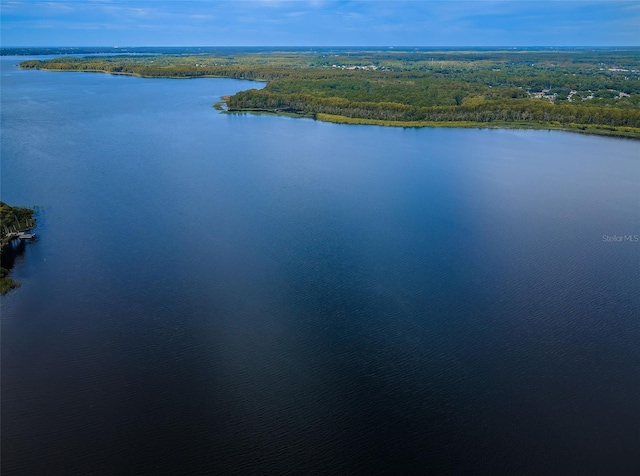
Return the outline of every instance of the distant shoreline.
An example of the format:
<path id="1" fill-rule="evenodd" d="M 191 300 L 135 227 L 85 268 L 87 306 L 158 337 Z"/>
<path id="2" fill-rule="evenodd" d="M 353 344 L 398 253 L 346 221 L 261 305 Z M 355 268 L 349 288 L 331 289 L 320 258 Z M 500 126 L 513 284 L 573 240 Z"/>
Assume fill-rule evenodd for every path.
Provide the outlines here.
<path id="1" fill-rule="evenodd" d="M 311 118 L 323 122 L 339 124 L 362 125 L 373 125 L 389 127 L 420 128 L 430 127 L 435 128 L 466 128 L 499 129 L 544 130 L 553 130 L 603 136 L 640 140 L 640 128 L 625 127 L 614 130 L 609 126 L 601 126 L 585 124 L 577 124 L 563 125 L 559 123 L 527 122 L 502 122 L 444 121 L 440 122 L 434 121 L 387 121 L 374 119 L 354 118 L 339 115 L 320 113 L 314 115 L 292 112 L 287 112 L 258 108 L 228 108 L 224 113 L 265 113 L 290 117 Z M 225 76 L 208 75 L 175 77 L 173 76 L 152 76 L 126 72 L 115 72 L 103 70 L 85 70 L 81 71 L 70 69 L 53 69 L 39 68 L 39 70 L 50 72 L 76 72 L 97 73 L 137 77 L 145 79 L 197 79 L 201 78 L 218 79 L 238 79 Z M 224 104 L 230 99 L 232 95 L 225 95 L 214 106 Z M 239 79 L 244 81 L 261 82 L 269 82 L 253 79 Z M 222 111 L 221 107 L 215 108 Z"/>
<path id="2" fill-rule="evenodd" d="M 516 54 L 497 50 L 484 52 L 481 57 L 466 51 L 448 51 L 430 54 L 373 51 L 351 56 L 298 54 L 293 55 L 241 53 L 230 56 L 157 56 L 145 58 L 85 57 L 22 61 L 19 67 L 54 72 L 88 72 L 137 77 L 145 79 L 159 78 L 168 79 L 224 78 L 266 83 L 264 88 L 251 88 L 223 97 L 211 106 L 223 113 L 261 113 L 310 118 L 329 123 L 413 128 L 431 127 L 554 130 L 612 137 L 640 139 L 639 77 L 640 61 L 618 52 L 586 53 L 581 59 L 558 52 L 526 52 Z M 633 66 L 622 68 L 604 67 L 602 61 L 624 61 Z"/>
<path id="3" fill-rule="evenodd" d="M 640 140 L 640 128 L 625 127 L 615 129 L 609 126 L 601 126 L 585 124 L 577 124 L 563 125 L 559 123 L 529 122 L 505 122 L 441 121 L 388 121 L 373 119 L 359 118 L 330 114 L 320 113 L 313 115 L 288 111 L 287 112 L 258 108 L 235 108 L 231 109 L 227 106 L 225 113 L 264 113 L 290 117 L 311 118 L 323 122 L 339 124 L 362 125 L 372 125 L 389 127 L 422 128 L 428 127 L 437 128 L 466 128 L 499 129 L 544 130 L 553 130 L 603 136 Z M 238 79 L 226 76 L 208 75 L 174 77 L 176 76 L 152 76 L 126 72 L 115 72 L 103 70 L 93 70 L 53 69 L 39 68 L 39 70 L 50 72 L 76 72 L 97 73 L 137 77 L 145 79 L 197 79 L 201 78 L 218 79 Z M 222 101 L 213 105 L 227 104 L 232 95 L 221 96 Z M 239 79 L 241 80 L 256 82 L 269 82 L 253 79 Z M 215 108 L 222 111 L 221 107 Z"/>
<path id="4" fill-rule="evenodd" d="M 181 76 L 160 76 L 148 75 L 132 72 L 121 72 L 102 70 L 85 70 L 63 69 L 57 69 L 37 68 L 37 70 L 56 73 L 60 72 L 61 73 L 67 72 L 68 73 L 96 73 L 113 75 L 118 76 L 128 76 L 146 79 L 175 79 L 179 80 L 186 79 L 197 79 L 202 78 L 207 79 L 234 79 L 242 81 L 261 82 L 266 83 L 269 81 L 256 79 L 242 79 L 221 75 L 203 75 Z M 224 96 L 228 98 L 232 96 Z"/>

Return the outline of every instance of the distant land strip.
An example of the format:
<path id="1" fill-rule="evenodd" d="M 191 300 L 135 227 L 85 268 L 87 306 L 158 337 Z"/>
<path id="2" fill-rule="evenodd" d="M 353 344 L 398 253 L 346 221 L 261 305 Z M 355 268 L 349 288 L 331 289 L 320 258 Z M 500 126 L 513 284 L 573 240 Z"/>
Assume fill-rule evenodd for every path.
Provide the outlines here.
<path id="1" fill-rule="evenodd" d="M 264 112 L 309 117 L 328 122 L 408 127 L 474 127 L 548 129 L 640 139 L 640 55 L 638 50 L 601 50 L 539 50 L 389 51 L 322 49 L 311 51 L 237 51 L 200 55 L 142 55 L 99 57 L 61 57 L 48 60 L 31 60 L 20 63 L 21 68 L 54 71 L 78 71 L 133 75 L 143 77 L 183 78 L 216 77 L 262 81 L 268 82 L 264 88 L 246 90 L 224 98 L 227 112 Z"/>

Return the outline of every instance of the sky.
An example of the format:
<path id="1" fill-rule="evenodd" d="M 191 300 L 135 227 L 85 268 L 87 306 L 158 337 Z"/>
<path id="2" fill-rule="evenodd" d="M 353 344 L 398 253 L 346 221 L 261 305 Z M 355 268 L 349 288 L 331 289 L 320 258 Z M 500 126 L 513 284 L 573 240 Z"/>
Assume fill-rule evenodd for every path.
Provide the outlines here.
<path id="1" fill-rule="evenodd" d="M 470 0 L 466 1 L 396 0 L 149 0 L 0 0 L 0 46 L 393 46 L 640 46 L 640 2 L 609 0 Z"/>

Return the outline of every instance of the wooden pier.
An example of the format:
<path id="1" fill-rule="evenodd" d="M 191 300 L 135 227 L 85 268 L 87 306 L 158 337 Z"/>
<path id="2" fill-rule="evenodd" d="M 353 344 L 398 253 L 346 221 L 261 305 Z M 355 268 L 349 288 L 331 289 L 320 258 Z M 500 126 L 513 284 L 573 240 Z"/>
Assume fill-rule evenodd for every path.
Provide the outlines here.
<path id="1" fill-rule="evenodd" d="M 7 237 L 10 241 L 15 239 L 24 240 L 32 240 L 36 238 L 36 234 L 34 233 L 28 233 L 24 231 L 19 231 L 21 232 L 12 232 L 7 235 Z M 29 231 L 31 230 L 26 230 Z"/>

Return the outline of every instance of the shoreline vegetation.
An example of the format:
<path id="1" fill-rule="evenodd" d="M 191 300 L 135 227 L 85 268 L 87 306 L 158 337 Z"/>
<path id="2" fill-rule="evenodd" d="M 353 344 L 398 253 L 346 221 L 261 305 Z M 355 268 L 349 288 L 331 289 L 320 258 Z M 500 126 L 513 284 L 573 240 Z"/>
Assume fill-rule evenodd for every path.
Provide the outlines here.
<path id="1" fill-rule="evenodd" d="M 9 291 L 20 286 L 20 283 L 9 276 L 16 255 L 22 248 L 24 244 L 21 240 L 17 246 L 15 243 L 18 234 L 29 231 L 36 226 L 36 222 L 33 216 L 35 211 L 29 208 L 8 206 L 6 203 L 0 201 L 0 295 L 4 295 Z"/>
<path id="2" fill-rule="evenodd" d="M 406 127 L 454 127 L 544 129 L 640 139 L 640 48 L 615 49 L 597 48 L 591 49 L 441 50 L 379 50 L 336 48 L 322 48 L 312 50 L 235 50 L 201 54 L 171 54 L 68 57 L 20 62 L 22 69 L 95 72 L 151 78 L 190 78 L 207 77 L 240 79 L 267 82 L 265 88 L 245 90 L 223 98 L 212 106 L 224 113 L 270 113 L 337 123 Z"/>

